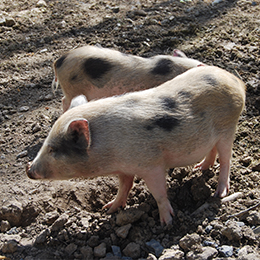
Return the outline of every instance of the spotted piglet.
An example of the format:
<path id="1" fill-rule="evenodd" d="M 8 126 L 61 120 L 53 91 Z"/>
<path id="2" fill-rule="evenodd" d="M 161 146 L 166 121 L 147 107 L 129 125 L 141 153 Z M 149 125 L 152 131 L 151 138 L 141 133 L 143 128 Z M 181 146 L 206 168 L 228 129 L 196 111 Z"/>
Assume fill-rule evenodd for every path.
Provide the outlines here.
<path id="1" fill-rule="evenodd" d="M 226 196 L 229 189 L 229 173 L 232 145 L 237 123 L 245 102 L 245 85 L 241 80 L 226 71 L 216 67 L 208 66 L 201 66 L 190 70 L 155 88 L 97 100 L 70 109 L 61 116 L 55 123 L 37 156 L 33 161 L 27 165 L 27 175 L 33 179 L 68 179 L 74 177 L 89 177 L 114 174 L 119 175 L 119 189 L 116 199 L 103 206 L 109 209 L 109 213 L 116 211 L 120 206 L 125 206 L 128 194 L 133 184 L 135 174 L 143 178 L 152 194 L 157 202 L 162 223 L 168 223 L 172 221 L 173 210 L 171 204 L 167 198 L 165 170 L 171 168 L 185 166 L 201 162 L 197 166 L 204 170 L 214 164 L 217 153 L 219 157 L 220 169 L 218 185 L 216 195 L 220 197 Z"/>
<path id="2" fill-rule="evenodd" d="M 72 98 L 82 94 L 86 96 L 87 100 L 97 99 L 139 90 L 143 90 L 157 86 L 167 81 L 188 70 L 201 64 L 199 61 L 187 58 L 184 53 L 177 50 L 173 51 L 173 56 L 167 55 L 159 55 L 149 58 L 144 58 L 132 55 L 127 55 L 115 50 L 93 46 L 87 46 L 75 49 L 62 56 L 54 62 L 55 79 L 53 83 L 53 91 L 60 83 L 64 96 L 62 103 L 64 112 L 69 108 Z"/>

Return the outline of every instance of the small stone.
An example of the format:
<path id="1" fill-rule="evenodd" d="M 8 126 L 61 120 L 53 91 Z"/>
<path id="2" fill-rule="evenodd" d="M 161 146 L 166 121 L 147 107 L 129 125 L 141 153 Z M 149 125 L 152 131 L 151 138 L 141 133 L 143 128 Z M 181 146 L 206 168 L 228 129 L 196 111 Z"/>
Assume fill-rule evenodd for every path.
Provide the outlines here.
<path id="1" fill-rule="evenodd" d="M 186 258 L 188 260 L 204 260 L 213 259 L 218 253 L 217 249 L 210 247 L 204 247 L 200 249 L 203 252 L 199 252 L 199 253 L 191 251 L 187 253 Z"/>
<path id="2" fill-rule="evenodd" d="M 59 215 L 60 214 L 56 211 L 51 211 L 53 212 L 49 212 L 45 214 L 43 221 L 44 222 L 49 225 L 53 224 L 56 219 L 58 219 Z"/>
<path id="3" fill-rule="evenodd" d="M 91 236 L 87 242 L 88 245 L 93 248 L 94 247 L 96 247 L 99 243 L 99 236 Z"/>
<path id="4" fill-rule="evenodd" d="M 20 202 L 16 201 L 9 201 L 11 202 L 7 202 L 0 210 L 0 215 L 2 219 L 6 220 L 13 226 L 18 226 L 20 223 L 23 210 L 22 204 Z"/>
<path id="5" fill-rule="evenodd" d="M 94 248 L 94 256 L 97 257 L 105 257 L 106 253 L 106 245 L 104 242 L 102 243 L 98 246 Z"/>
<path id="6" fill-rule="evenodd" d="M 33 134 L 37 132 L 41 131 L 41 127 L 37 122 L 34 127 L 33 125 L 32 132 Z"/>
<path id="7" fill-rule="evenodd" d="M 41 244 L 45 242 L 46 242 L 47 238 L 47 235 L 48 237 L 50 233 L 49 229 L 46 229 L 44 230 L 37 236 L 35 240 L 35 244 Z"/>
<path id="8" fill-rule="evenodd" d="M 233 246 L 224 245 L 218 248 L 218 249 L 220 256 L 225 257 L 231 257 L 233 254 Z"/>
<path id="9" fill-rule="evenodd" d="M 93 251 L 91 247 L 89 246 L 85 246 L 81 248 L 80 247 L 80 251 L 83 256 L 83 259 L 92 259 L 93 257 Z"/>
<path id="10" fill-rule="evenodd" d="M 73 243 L 71 243 L 65 248 L 65 252 L 70 255 L 72 255 L 77 249 L 77 245 Z"/>
<path id="11" fill-rule="evenodd" d="M 0 26 L 2 26 L 6 25 L 6 19 L 4 18 L 0 18 Z"/>
<path id="12" fill-rule="evenodd" d="M 149 253 L 147 258 L 145 259 L 148 260 L 157 260 L 157 257 L 150 253 Z"/>
<path id="13" fill-rule="evenodd" d="M 131 224 L 127 224 L 127 225 L 122 226 L 116 229 L 116 234 L 117 236 L 123 238 L 124 240 L 127 236 L 132 225 Z"/>
<path id="14" fill-rule="evenodd" d="M 36 7 L 47 7 L 47 5 L 45 1 L 43 0 L 39 0 L 36 5 Z"/>
<path id="15" fill-rule="evenodd" d="M 17 158 L 23 158 L 27 156 L 28 155 L 28 151 L 26 150 L 25 150 L 21 152 L 17 155 Z"/>
<path id="16" fill-rule="evenodd" d="M 226 224 L 228 225 L 221 230 L 222 235 L 227 237 L 229 241 L 240 241 L 238 240 L 242 239 L 243 235 L 241 228 L 237 223 L 233 221 L 230 221 Z"/>
<path id="17" fill-rule="evenodd" d="M 198 234 L 194 233 L 192 234 L 188 234 L 184 236 L 184 237 L 180 239 L 179 244 L 181 248 L 185 251 L 187 251 L 191 250 L 192 246 L 195 245 L 199 244 L 201 240 L 200 236 Z"/>
<path id="18" fill-rule="evenodd" d="M 90 215 L 89 217 L 82 217 L 80 221 L 81 224 L 86 230 L 89 226 L 89 222 L 91 219 Z"/>
<path id="19" fill-rule="evenodd" d="M 28 106 L 23 106 L 19 108 L 18 111 L 21 112 L 26 112 L 31 108 Z"/>
<path id="20" fill-rule="evenodd" d="M 184 252 L 178 249 L 167 249 L 165 250 L 164 250 L 162 255 L 159 258 L 159 260 L 180 260 L 184 259 Z"/>
<path id="21" fill-rule="evenodd" d="M 162 245 L 157 241 L 154 239 L 150 240 L 152 241 L 146 242 L 146 245 L 153 248 L 155 252 L 156 257 L 159 257 L 163 251 L 164 249 Z"/>
<path id="22" fill-rule="evenodd" d="M 2 220 L 1 223 L 0 229 L 2 233 L 3 231 L 3 233 L 10 229 L 11 227 L 10 223 L 6 220 Z"/>
<path id="23" fill-rule="evenodd" d="M 120 226 L 126 225 L 127 224 L 132 223 L 138 220 L 143 216 L 144 213 L 145 212 L 135 208 L 131 208 L 129 209 L 120 211 L 117 215 L 116 218 L 116 224 Z"/>
<path id="24" fill-rule="evenodd" d="M 111 247 L 112 249 L 113 255 L 117 257 L 121 258 L 122 254 L 121 255 L 121 250 L 119 246 L 112 245 Z"/>
<path id="25" fill-rule="evenodd" d="M 51 227 L 51 231 L 54 232 L 52 231 L 57 231 L 64 227 L 65 223 L 68 221 L 69 217 L 68 215 L 64 213 L 65 214 L 63 214 L 55 221 Z"/>
<path id="26" fill-rule="evenodd" d="M 12 18 L 6 18 L 6 23 L 5 21 L 6 26 L 11 27 L 15 25 L 16 23 L 14 19 Z"/>
<path id="27" fill-rule="evenodd" d="M 132 242 L 128 244 L 123 251 L 124 255 L 130 257 L 135 258 L 139 258 L 140 256 L 141 250 L 140 245 L 133 242 Z"/>
<path id="28" fill-rule="evenodd" d="M 18 248 L 18 244 L 16 240 L 11 240 L 4 242 L 4 243 L 1 250 L 2 250 L 3 253 L 12 254 L 16 252 Z"/>

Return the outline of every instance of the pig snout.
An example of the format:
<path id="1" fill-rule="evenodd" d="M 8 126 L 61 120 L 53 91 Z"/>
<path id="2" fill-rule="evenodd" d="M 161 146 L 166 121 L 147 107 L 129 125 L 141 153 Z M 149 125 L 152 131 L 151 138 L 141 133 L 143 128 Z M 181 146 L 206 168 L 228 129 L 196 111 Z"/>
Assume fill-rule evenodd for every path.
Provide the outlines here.
<path id="1" fill-rule="evenodd" d="M 26 172 L 27 176 L 31 179 L 43 179 L 41 178 L 43 177 L 38 174 L 33 166 L 32 162 L 28 162 L 26 166 Z"/>

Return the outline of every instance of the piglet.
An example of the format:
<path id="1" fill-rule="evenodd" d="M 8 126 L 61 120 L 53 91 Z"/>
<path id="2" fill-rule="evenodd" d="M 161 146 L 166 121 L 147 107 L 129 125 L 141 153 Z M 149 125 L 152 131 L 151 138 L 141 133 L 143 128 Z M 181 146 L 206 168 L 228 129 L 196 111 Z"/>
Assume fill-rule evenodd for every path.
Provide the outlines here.
<path id="1" fill-rule="evenodd" d="M 33 162 L 28 164 L 26 171 L 28 176 L 33 179 L 67 179 L 75 177 L 88 177 L 115 174 L 119 176 L 119 189 L 116 199 L 103 206 L 109 209 L 109 213 L 115 212 L 119 207 L 125 206 L 129 192 L 133 184 L 135 174 L 143 178 L 156 201 L 159 209 L 160 221 L 167 224 L 172 221 L 173 209 L 167 197 L 165 172 L 167 168 L 182 167 L 200 162 L 197 166 L 204 170 L 212 166 L 218 153 L 220 168 L 218 186 L 215 194 L 220 197 L 226 196 L 229 189 L 229 174 L 232 145 L 237 123 L 245 102 L 245 85 L 241 80 L 228 72 L 219 68 L 211 66 L 202 66 L 194 68 L 155 88 L 102 99 L 77 106 L 67 111 L 56 121 L 42 147 Z"/>
<path id="2" fill-rule="evenodd" d="M 185 54 L 178 50 L 174 50 L 173 55 L 159 55 L 149 58 L 144 58 L 132 55 L 127 55 L 115 50 L 88 45 L 83 47 L 72 50 L 62 56 L 54 62 L 55 79 L 53 82 L 53 92 L 60 83 L 64 96 L 62 101 L 64 113 L 69 108 L 72 98 L 82 94 L 86 96 L 87 100 L 97 99 L 139 90 L 143 90 L 157 86 L 173 78 L 189 69 L 197 66 L 201 64 L 199 61 L 187 58 Z"/>

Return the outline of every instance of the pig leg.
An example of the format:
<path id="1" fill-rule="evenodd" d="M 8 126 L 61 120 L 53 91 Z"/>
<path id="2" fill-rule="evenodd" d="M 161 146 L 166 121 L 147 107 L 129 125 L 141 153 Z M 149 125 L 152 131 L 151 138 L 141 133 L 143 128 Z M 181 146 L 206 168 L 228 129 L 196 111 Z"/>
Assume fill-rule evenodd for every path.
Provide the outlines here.
<path id="1" fill-rule="evenodd" d="M 118 193 L 115 199 L 103 206 L 103 210 L 105 208 L 109 208 L 108 213 L 109 214 L 114 212 L 120 207 L 125 207 L 129 191 L 131 190 L 133 183 L 134 176 L 130 175 L 131 176 L 120 173 L 119 176 L 119 186 Z"/>
<path id="2" fill-rule="evenodd" d="M 217 149 L 215 145 L 212 150 L 207 155 L 204 160 L 203 160 L 194 167 L 196 170 L 196 168 L 200 168 L 203 172 L 203 170 L 207 170 L 209 167 L 214 165 L 217 152 Z"/>
<path id="3" fill-rule="evenodd" d="M 216 145 L 219 156 L 220 170 L 219 176 L 218 185 L 217 189 L 215 193 L 215 196 L 220 197 L 224 197 L 228 194 L 229 188 L 229 179 L 230 163 L 232 152 L 232 150 L 233 136 L 227 139 L 221 139 Z"/>
<path id="4" fill-rule="evenodd" d="M 157 167 L 158 168 L 153 168 L 150 172 L 145 174 L 143 178 L 148 188 L 152 194 L 156 201 L 159 209 L 160 219 L 161 223 L 164 224 L 162 223 L 170 224 L 172 221 L 172 216 L 174 215 L 173 210 L 169 201 L 167 197 L 166 185 L 166 181 L 164 169 Z"/>
<path id="5" fill-rule="evenodd" d="M 68 101 L 66 97 L 63 97 L 62 99 L 62 103 L 63 113 L 64 113 L 68 110 L 70 106 L 70 102 Z"/>

